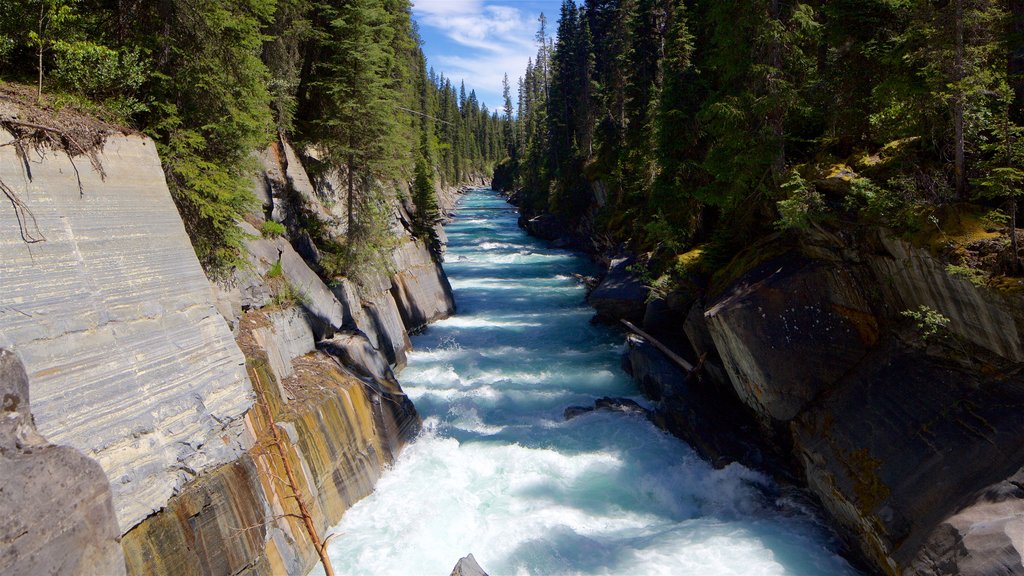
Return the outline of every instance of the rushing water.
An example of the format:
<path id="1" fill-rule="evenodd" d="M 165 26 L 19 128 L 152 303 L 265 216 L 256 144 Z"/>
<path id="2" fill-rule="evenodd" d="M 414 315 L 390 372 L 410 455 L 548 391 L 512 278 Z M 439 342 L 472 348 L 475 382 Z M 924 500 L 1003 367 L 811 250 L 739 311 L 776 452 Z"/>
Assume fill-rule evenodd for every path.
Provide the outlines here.
<path id="1" fill-rule="evenodd" d="M 454 222 L 447 227 L 449 243 L 445 266 L 455 292 L 459 313 L 413 338 L 415 349 L 399 379 L 424 419 L 424 430 L 380 481 L 374 494 L 351 508 L 335 531 L 342 533 L 329 544 L 330 556 L 338 574 L 446 576 L 460 557 L 470 552 L 492 576 L 523 574 L 655 574 L 684 575 L 853 574 L 847 564 L 831 550 L 827 533 L 797 506 L 775 496 L 766 477 L 735 464 L 715 471 L 685 444 L 661 432 L 640 416 L 617 413 L 591 413 L 564 422 L 562 411 L 569 405 L 590 405 L 600 396 L 627 396 L 643 402 L 631 380 L 619 369 L 622 335 L 588 322 L 593 312 L 584 304 L 584 291 L 571 274 L 588 271 L 589 263 L 569 251 L 551 249 L 517 229 L 515 211 L 492 191 L 476 190 L 464 197 Z"/>

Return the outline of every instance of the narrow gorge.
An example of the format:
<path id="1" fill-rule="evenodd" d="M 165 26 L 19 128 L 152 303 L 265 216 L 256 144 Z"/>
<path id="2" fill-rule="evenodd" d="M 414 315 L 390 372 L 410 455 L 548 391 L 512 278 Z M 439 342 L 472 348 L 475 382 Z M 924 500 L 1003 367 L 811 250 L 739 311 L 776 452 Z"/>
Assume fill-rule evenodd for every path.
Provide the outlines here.
<path id="1" fill-rule="evenodd" d="M 0 576 L 748 575 L 1024 576 L 1024 235 L 1018 221 L 1024 190 L 1024 0 L 222 0 L 0 0 Z"/>

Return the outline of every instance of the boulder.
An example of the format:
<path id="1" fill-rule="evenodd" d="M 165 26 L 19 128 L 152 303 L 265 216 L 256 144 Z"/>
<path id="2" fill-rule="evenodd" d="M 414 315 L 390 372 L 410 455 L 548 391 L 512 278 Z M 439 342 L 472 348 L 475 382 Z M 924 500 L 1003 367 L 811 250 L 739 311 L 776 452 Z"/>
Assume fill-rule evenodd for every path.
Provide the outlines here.
<path id="1" fill-rule="evenodd" d="M 461 558 L 456 565 L 450 575 L 451 576 L 488 576 L 486 572 L 482 569 L 471 553 L 465 557 Z"/>
<path id="2" fill-rule="evenodd" d="M 120 544 L 120 533 L 114 510 L 110 485 L 100 465 L 72 448 L 52 445 L 37 433 L 31 415 L 28 377 L 22 364 L 12 352 L 0 348 L 0 516 L 0 573 L 11 576 L 104 574 L 113 576 L 125 574 L 125 563 Z"/>
<path id="3" fill-rule="evenodd" d="M 739 279 L 706 311 L 705 316 L 713 341 L 738 395 L 766 419 L 788 421 L 798 414 L 809 402 L 844 376 L 878 343 L 880 336 L 879 320 L 860 290 L 855 274 L 849 269 L 791 254 L 765 262 Z"/>
<path id="4" fill-rule="evenodd" d="M 361 334 L 344 332 L 335 334 L 332 339 L 321 341 L 318 345 L 319 349 L 339 359 L 345 366 L 353 371 L 359 376 L 379 381 L 394 381 L 395 378 L 388 364 L 382 355 L 374 349 L 367 337 Z"/>
<path id="5" fill-rule="evenodd" d="M 636 324 L 641 324 L 644 317 L 649 290 L 642 282 L 630 273 L 628 267 L 635 261 L 628 258 L 619 258 L 611 261 L 606 274 L 600 283 L 588 296 L 588 302 L 596 310 L 598 318 L 603 321 L 616 323 L 621 319 L 625 319 Z"/>
<path id="6" fill-rule="evenodd" d="M 654 346 L 639 336 L 629 335 L 626 342 L 626 357 L 631 373 L 644 395 L 657 403 L 651 418 L 655 424 L 687 442 L 709 461 L 719 466 L 735 461 L 764 470 L 791 475 L 785 458 L 764 441 L 760 427 L 752 412 L 739 399 L 727 381 L 717 381 L 701 373 L 691 376 Z"/>
<path id="7" fill-rule="evenodd" d="M 587 413 L 596 411 L 613 412 L 619 412 L 629 414 L 639 414 L 649 418 L 651 416 L 650 411 L 640 405 L 636 401 L 626 398 L 603 397 L 596 400 L 593 407 L 577 406 L 571 406 L 566 408 L 563 413 L 564 420 L 568 420 Z"/>

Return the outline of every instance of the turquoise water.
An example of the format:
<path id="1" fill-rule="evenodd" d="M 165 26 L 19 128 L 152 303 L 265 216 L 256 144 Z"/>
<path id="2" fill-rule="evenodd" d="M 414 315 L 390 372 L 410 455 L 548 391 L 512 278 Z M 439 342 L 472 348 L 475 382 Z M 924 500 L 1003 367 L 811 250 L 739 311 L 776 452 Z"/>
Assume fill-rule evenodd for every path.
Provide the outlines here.
<path id="1" fill-rule="evenodd" d="M 737 464 L 715 471 L 685 444 L 651 426 L 643 417 L 618 413 L 590 413 L 565 422 L 561 413 L 569 405 L 590 405 L 599 396 L 626 396 L 644 402 L 630 379 L 619 369 L 622 335 L 588 322 L 593 312 L 584 303 L 585 292 L 571 274 L 592 272 L 586 259 L 570 252 L 548 248 L 516 227 L 516 212 L 494 192 L 477 189 L 463 198 L 455 220 L 447 228 L 449 243 L 445 266 L 455 292 L 458 314 L 413 338 L 415 349 L 399 378 L 424 419 L 424 430 L 380 481 L 374 494 L 352 508 L 337 527 L 328 551 L 338 574 L 447 576 L 459 558 L 471 552 L 492 576 L 528 574 L 720 575 L 855 574 L 835 552 L 827 533 L 795 502 L 773 496 L 769 479 Z"/>

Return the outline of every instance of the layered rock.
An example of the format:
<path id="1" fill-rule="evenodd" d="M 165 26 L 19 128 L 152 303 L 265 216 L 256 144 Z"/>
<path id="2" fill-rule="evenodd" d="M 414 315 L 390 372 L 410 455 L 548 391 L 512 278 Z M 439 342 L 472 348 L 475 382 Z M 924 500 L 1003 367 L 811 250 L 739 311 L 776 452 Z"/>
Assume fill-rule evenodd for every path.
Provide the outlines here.
<path id="1" fill-rule="evenodd" d="M 253 223 L 239 223 L 250 236 L 245 248 L 251 265 L 211 290 L 169 194 L 152 141 L 136 136 L 111 136 L 96 157 L 104 172 L 93 172 L 87 161 L 43 150 L 28 168 L 19 163 L 12 146 L 0 146 L 0 177 L 27 209 L 0 210 L 0 279 L 0 345 L 11 347 L 27 362 L 39 429 L 97 459 L 101 468 L 80 469 L 87 491 L 96 487 L 93 478 L 111 479 L 113 498 L 125 560 L 114 563 L 132 574 L 305 573 L 318 558 L 303 521 L 297 518 L 295 490 L 282 484 L 284 460 L 269 448 L 275 429 L 321 539 L 347 508 L 370 492 L 380 473 L 419 428 L 419 418 L 391 371 L 409 349 L 408 331 L 451 312 L 451 295 L 442 271 L 422 243 L 407 239 L 394 254 L 397 273 L 370 290 L 329 288 L 318 274 L 317 248 L 307 233 L 291 225 L 312 208 L 326 220 L 332 215 L 306 175 L 299 157 L 283 141 L 262 157 L 269 166 L 257 184 L 269 214 L 290 223 L 287 237 L 262 238 Z M 67 513 L 68 520 L 102 521 L 94 511 L 103 496 L 95 491 L 80 496 L 80 507 Z M 26 548 L 16 550 L 15 565 L 44 569 L 48 564 Z M 68 546 L 78 546 L 76 532 L 68 531 Z M 390 358 L 381 342 L 394 344 Z M 28 534 L 41 532 L 30 522 Z M 251 217 L 258 227 L 263 214 Z"/>
<path id="2" fill-rule="evenodd" d="M 110 136 L 96 157 L 104 172 L 96 172 L 87 160 L 44 148 L 28 169 L 18 156 L 10 134 L 0 130 L 0 179 L 18 195 L 32 215 L 7 207 L 0 210 L 0 268 L 0 345 L 14 350 L 24 361 L 31 381 L 35 420 L 41 433 L 55 443 L 70 445 L 98 461 L 112 482 L 114 505 L 121 530 L 127 530 L 164 505 L 169 498 L 196 476 L 241 457 L 252 443 L 242 419 L 253 401 L 243 357 L 213 301 L 210 288 L 169 193 L 153 142 L 140 136 Z M 20 230 L 27 224 L 46 241 L 27 243 Z"/>
<path id="3" fill-rule="evenodd" d="M 285 439 L 287 458 L 321 541 L 346 510 L 370 492 L 381 473 L 418 429 L 419 417 L 388 371 L 384 379 L 359 378 L 328 354 L 287 345 L 304 326 L 309 340 L 314 332 L 295 307 L 284 310 L 249 311 L 241 318 L 239 341 L 249 361 L 249 371 L 257 391 L 258 407 L 247 414 L 245 422 L 258 441 L 246 455 L 190 483 L 165 509 L 125 535 L 123 543 L 129 574 L 303 574 L 319 559 L 299 512 L 293 488 L 285 480 L 287 473 L 272 441 L 271 426 Z M 267 349 L 280 351 L 292 374 L 279 379 Z M 290 319 L 284 326 L 273 318 L 282 316 Z"/>
<path id="4" fill-rule="evenodd" d="M 0 573 L 12 576 L 104 574 L 114 576 L 125 573 L 124 560 L 119 543 L 120 533 L 114 512 L 109 481 L 98 464 L 72 448 L 52 445 L 37 433 L 32 418 L 28 377 L 22 364 L 13 353 L 0 348 L 0 508 L 3 512 L 3 521 L 0 525 Z"/>

